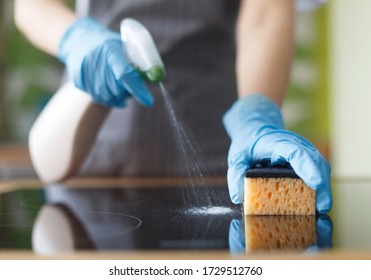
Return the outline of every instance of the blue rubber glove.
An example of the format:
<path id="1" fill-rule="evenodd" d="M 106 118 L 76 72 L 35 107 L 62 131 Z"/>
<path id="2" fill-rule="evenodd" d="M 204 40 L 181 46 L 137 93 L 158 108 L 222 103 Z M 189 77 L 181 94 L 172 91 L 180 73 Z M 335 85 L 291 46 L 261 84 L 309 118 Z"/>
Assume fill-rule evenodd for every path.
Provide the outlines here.
<path id="1" fill-rule="evenodd" d="M 267 160 L 272 165 L 289 163 L 300 178 L 310 187 L 316 191 L 316 208 L 319 213 L 328 213 L 332 206 L 332 196 L 330 182 L 330 168 L 327 161 L 309 141 L 289 131 L 284 129 L 284 124 L 279 107 L 271 100 L 267 97 L 261 94 L 251 94 L 236 101 L 234 105 L 229 109 L 223 117 L 223 122 L 227 132 L 232 140 L 228 156 L 228 184 L 230 195 L 232 202 L 238 204 L 243 202 L 244 180 L 245 172 L 256 164 Z"/>
<path id="2" fill-rule="evenodd" d="M 123 107 L 127 98 L 132 96 L 145 106 L 151 106 L 153 103 L 153 98 L 146 86 L 143 80 L 131 65 L 124 54 L 123 45 L 120 35 L 107 29 L 89 17 L 75 21 L 67 30 L 61 40 L 59 47 L 59 59 L 66 64 L 68 72 L 76 87 L 91 94 L 95 102 L 110 107 Z"/>
<path id="3" fill-rule="evenodd" d="M 245 229 L 244 222 L 238 219 L 233 219 L 230 224 L 228 239 L 230 253 L 233 254 L 237 254 L 244 253 L 246 252 L 245 237 Z"/>

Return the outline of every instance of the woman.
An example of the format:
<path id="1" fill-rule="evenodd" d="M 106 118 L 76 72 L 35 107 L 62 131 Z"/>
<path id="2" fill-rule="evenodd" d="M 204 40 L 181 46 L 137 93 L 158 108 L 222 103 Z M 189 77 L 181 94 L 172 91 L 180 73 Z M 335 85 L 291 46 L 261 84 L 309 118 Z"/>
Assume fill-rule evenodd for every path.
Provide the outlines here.
<path id="1" fill-rule="evenodd" d="M 175 175 L 190 172 L 195 165 L 198 173 L 213 171 L 222 175 L 227 168 L 224 163 L 229 142 L 221 121 L 223 115 L 223 124 L 232 141 L 229 149 L 228 160 L 228 182 L 231 199 L 235 203 L 242 203 L 244 172 L 258 162 L 268 161 L 272 164 L 290 163 L 297 174 L 312 188 L 317 191 L 317 210 L 321 213 L 328 213 L 332 204 L 329 165 L 311 143 L 289 131 L 285 130 L 280 108 L 284 98 L 288 82 L 293 50 L 293 32 L 296 4 L 294 0 L 271 1 L 267 0 L 207 0 L 201 1 L 193 0 L 77 1 L 77 13 L 71 11 L 63 0 L 16 0 L 15 21 L 23 32 L 37 47 L 59 58 L 66 66 L 70 77 L 77 87 L 92 95 L 95 102 L 117 109 L 113 110 L 101 130 L 94 148 L 81 168 L 80 174 L 109 175 Z M 180 116 L 186 116 L 190 131 L 197 136 L 197 152 L 187 140 L 189 153 L 202 153 L 206 158 L 191 158 L 187 164 L 172 164 L 171 134 L 178 125 L 162 124 L 164 108 L 169 101 L 160 102 L 159 87 L 146 84 L 129 64 L 123 52 L 119 34 L 119 21 L 126 17 L 132 17 L 142 22 L 149 30 L 158 46 L 167 70 L 166 87 Z M 318 1 L 303 0 L 302 4 L 310 6 L 316 5 Z M 186 161 L 184 154 L 180 153 L 181 161 Z"/>

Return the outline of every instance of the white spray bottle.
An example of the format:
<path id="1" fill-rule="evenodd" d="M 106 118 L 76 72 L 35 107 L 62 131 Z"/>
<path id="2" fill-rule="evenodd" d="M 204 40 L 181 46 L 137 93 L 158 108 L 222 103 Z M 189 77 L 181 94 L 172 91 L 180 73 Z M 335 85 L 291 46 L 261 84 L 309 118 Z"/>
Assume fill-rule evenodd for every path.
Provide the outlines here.
<path id="1" fill-rule="evenodd" d="M 29 149 L 32 162 L 36 173 L 43 182 L 48 183 L 60 181 L 74 175 L 78 170 L 81 164 L 86 157 L 94 143 L 101 126 L 111 109 L 94 103 L 90 95 L 78 89 L 71 83 L 67 83 L 57 91 L 36 120 L 31 129 L 29 135 Z M 121 23 L 121 34 L 124 45 L 124 50 L 129 60 L 138 72 L 144 77 L 155 83 L 161 82 L 165 77 L 165 68 L 154 42 L 148 30 L 139 22 L 133 19 L 124 19 Z"/>

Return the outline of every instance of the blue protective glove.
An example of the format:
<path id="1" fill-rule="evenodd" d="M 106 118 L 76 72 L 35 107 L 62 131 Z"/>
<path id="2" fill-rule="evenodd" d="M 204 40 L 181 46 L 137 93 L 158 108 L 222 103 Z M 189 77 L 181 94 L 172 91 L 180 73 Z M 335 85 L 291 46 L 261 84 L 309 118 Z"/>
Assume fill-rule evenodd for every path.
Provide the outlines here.
<path id="1" fill-rule="evenodd" d="M 246 252 L 245 237 L 245 229 L 244 222 L 238 219 L 233 219 L 230 224 L 228 239 L 230 253 L 233 254 L 237 254 L 244 253 Z"/>
<path id="2" fill-rule="evenodd" d="M 107 29 L 89 17 L 75 21 L 67 30 L 61 40 L 59 47 L 59 59 L 66 64 L 68 72 L 76 87 L 91 94 L 95 102 L 110 107 L 123 107 L 127 98 L 131 96 L 135 97 L 138 101 L 144 105 L 149 106 L 153 104 L 153 98 L 142 79 L 132 66 L 124 55 L 123 44 L 120 35 Z"/>
<path id="3" fill-rule="evenodd" d="M 227 132 L 232 140 L 228 156 L 228 184 L 230 195 L 232 202 L 238 204 L 243 202 L 244 180 L 245 172 L 256 164 L 265 161 L 269 161 L 271 165 L 289 163 L 300 178 L 310 187 L 316 191 L 316 208 L 319 213 L 328 213 L 332 206 L 332 196 L 330 182 L 330 167 L 326 160 L 310 142 L 298 135 L 284 129 L 284 124 L 279 107 L 267 97 L 261 94 L 252 94 L 238 100 L 226 113 L 223 117 L 223 122 Z"/>

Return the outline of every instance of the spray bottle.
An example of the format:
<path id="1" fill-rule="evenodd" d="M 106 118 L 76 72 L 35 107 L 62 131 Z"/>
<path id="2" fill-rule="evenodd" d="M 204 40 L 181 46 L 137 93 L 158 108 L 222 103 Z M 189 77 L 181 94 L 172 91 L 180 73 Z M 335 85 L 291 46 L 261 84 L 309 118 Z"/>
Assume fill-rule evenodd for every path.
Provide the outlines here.
<path id="1" fill-rule="evenodd" d="M 29 149 L 32 162 L 36 173 L 43 182 L 48 183 L 60 181 L 74 175 L 78 170 L 81 164 L 86 157 L 94 143 L 101 126 L 111 109 L 94 103 L 90 95 L 78 89 L 70 82 L 59 89 L 45 107 L 36 120 L 31 129 L 29 135 Z M 133 19 L 128 18 L 121 21 L 121 36 L 124 43 L 124 51 L 130 62 L 142 77 L 146 78 L 154 83 L 160 83 L 165 77 L 165 68 L 154 42 L 148 30 L 139 22 Z"/>

